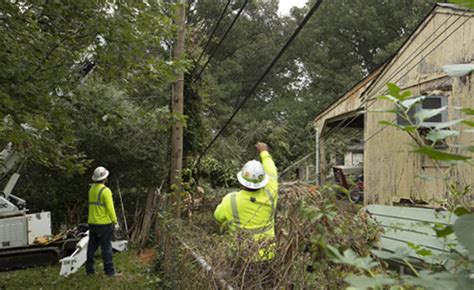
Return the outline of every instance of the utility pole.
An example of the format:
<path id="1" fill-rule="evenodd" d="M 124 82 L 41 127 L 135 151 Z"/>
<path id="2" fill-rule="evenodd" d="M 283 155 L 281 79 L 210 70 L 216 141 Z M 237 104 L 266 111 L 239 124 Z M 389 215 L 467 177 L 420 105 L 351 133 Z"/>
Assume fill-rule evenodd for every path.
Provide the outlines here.
<path id="1" fill-rule="evenodd" d="M 176 207 L 174 210 L 176 217 L 180 218 L 181 198 L 181 184 L 183 156 L 183 125 L 181 121 L 177 121 L 172 127 L 171 138 L 170 185 L 174 192 L 173 202 Z M 173 48 L 173 56 L 175 60 L 181 58 L 184 52 L 185 30 L 185 0 L 177 0 L 179 6 L 177 10 L 176 24 L 178 33 L 176 42 Z M 176 79 L 172 86 L 171 107 L 172 113 L 179 116 L 183 115 L 184 99 L 184 72 L 181 70 L 177 72 Z"/>

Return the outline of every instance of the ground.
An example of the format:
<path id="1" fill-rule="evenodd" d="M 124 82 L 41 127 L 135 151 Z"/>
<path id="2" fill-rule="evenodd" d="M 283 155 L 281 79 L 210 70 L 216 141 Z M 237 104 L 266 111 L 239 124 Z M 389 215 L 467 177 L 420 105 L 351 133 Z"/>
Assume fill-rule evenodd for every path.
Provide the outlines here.
<path id="1" fill-rule="evenodd" d="M 96 275 L 91 277 L 85 275 L 84 265 L 78 272 L 67 278 L 59 277 L 60 265 L 49 267 L 40 267 L 23 270 L 19 270 L 7 272 L 0 272 L 0 289 L 103 289 L 156 289 L 159 285 L 161 281 L 160 277 L 155 273 L 154 266 L 155 249 L 142 250 L 139 254 L 138 251 L 132 249 L 127 252 L 114 254 L 114 262 L 118 271 L 123 273 L 123 277 L 116 278 L 112 278 L 105 276 L 102 271 L 103 267 L 100 256 L 96 256 Z"/>

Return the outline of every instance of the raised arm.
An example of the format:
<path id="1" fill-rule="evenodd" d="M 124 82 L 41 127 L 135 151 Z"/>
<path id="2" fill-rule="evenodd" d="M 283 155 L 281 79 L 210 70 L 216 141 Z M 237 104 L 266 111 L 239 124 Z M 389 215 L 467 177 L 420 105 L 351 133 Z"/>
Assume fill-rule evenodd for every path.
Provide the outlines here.
<path id="1" fill-rule="evenodd" d="M 260 158 L 265 171 L 270 177 L 276 180 L 277 178 L 277 169 L 273 160 L 269 152 L 268 153 L 268 148 L 267 144 L 263 143 L 256 143 L 256 148 L 259 153 Z"/>

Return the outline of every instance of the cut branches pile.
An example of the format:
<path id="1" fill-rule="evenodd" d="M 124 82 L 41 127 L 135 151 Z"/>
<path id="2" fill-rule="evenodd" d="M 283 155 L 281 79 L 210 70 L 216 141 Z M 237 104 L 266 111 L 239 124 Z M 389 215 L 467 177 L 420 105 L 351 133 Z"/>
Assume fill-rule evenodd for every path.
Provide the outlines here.
<path id="1" fill-rule="evenodd" d="M 186 241 L 186 252 L 193 252 L 206 261 L 206 269 L 199 267 L 199 262 L 189 263 L 194 259 L 189 254 L 172 257 L 167 257 L 180 267 L 191 267 L 196 271 L 192 283 L 211 288 L 217 285 L 222 285 L 222 279 L 233 288 L 265 288 L 269 287 L 284 288 L 290 287 L 303 288 L 321 288 L 335 289 L 344 287 L 343 277 L 355 269 L 333 263 L 333 257 L 328 249 L 328 245 L 344 249 L 349 248 L 362 255 L 368 255 L 371 243 L 378 238 L 378 231 L 375 225 L 370 222 L 358 206 L 344 201 L 337 200 L 335 194 L 330 190 L 319 191 L 316 187 L 301 183 L 288 183 L 281 186 L 276 221 L 276 258 L 263 263 L 253 263 L 248 255 L 252 250 L 252 242 L 226 234 L 222 234 L 218 226 L 213 220 L 212 211 L 208 210 L 193 213 L 192 219 L 180 224 L 170 219 L 163 219 L 162 223 L 168 224 L 168 238 L 173 240 L 168 246 L 179 247 L 179 240 Z M 221 198 L 214 195 L 217 202 Z M 241 247 L 244 243 L 248 248 Z M 162 252 L 168 252 L 163 247 Z M 207 195 L 206 200 L 211 199 Z"/>

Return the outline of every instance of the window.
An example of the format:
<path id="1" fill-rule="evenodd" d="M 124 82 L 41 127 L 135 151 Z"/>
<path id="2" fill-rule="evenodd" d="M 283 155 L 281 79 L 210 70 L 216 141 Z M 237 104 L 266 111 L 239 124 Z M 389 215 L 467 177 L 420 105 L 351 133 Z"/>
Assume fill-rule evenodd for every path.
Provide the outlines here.
<path id="1" fill-rule="evenodd" d="M 430 128 L 435 127 L 439 123 L 447 122 L 448 120 L 447 110 L 445 110 L 439 114 L 436 115 L 428 119 L 421 123 L 413 117 L 418 112 L 422 110 L 431 109 L 438 109 L 448 105 L 448 101 L 447 96 L 425 96 L 421 103 L 418 103 L 411 107 L 408 114 L 412 123 L 421 126 L 419 127 Z M 408 125 L 408 121 L 403 118 L 399 114 L 397 117 L 397 125 Z"/>

